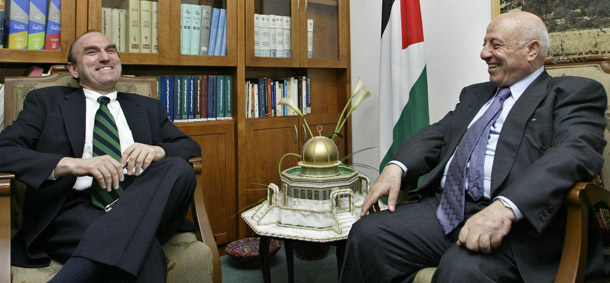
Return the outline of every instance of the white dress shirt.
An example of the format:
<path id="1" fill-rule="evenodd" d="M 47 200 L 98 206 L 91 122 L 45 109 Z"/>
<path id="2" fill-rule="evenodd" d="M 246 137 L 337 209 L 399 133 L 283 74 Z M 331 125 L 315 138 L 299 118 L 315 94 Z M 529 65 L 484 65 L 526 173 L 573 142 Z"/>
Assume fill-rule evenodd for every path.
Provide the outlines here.
<path id="1" fill-rule="evenodd" d="M 105 95 L 111 99 L 107 106 L 114 119 L 118 129 L 121 149 L 122 153 L 134 143 L 133 136 L 119 102 L 117 100 L 117 91 Z M 83 89 L 86 99 L 86 129 L 85 140 L 82 158 L 92 158 L 92 151 L 93 131 L 95 119 L 95 115 L 100 105 L 96 100 L 102 95 L 94 91 L 87 89 Z M 77 178 L 73 189 L 80 190 L 84 190 L 90 188 L 94 177 L 88 176 L 82 176 Z"/>
<path id="2" fill-rule="evenodd" d="M 496 122 L 492 125 L 486 151 L 484 166 L 484 197 L 490 200 L 491 192 L 491 175 L 496 146 L 505 120 L 513 106 L 530 84 L 545 70 L 543 66 L 532 73 L 518 81 L 509 87 L 511 91 L 511 95 L 504 101 L 502 110 Z M 512 208 L 517 220 L 521 219 L 523 215 L 517 206 L 511 201 L 505 197 L 499 196 L 493 199 L 499 199 Z M 493 96 L 479 111 L 470 123 L 469 127 L 477 120 L 481 117 L 490 106 L 493 100 Z M 445 168 L 441 182 L 441 187 L 445 187 L 444 186 L 448 168 L 454 156 L 452 155 Z M 388 163 L 399 165 L 403 171 L 405 176 L 408 169 L 399 161 L 393 160 Z M 467 187 L 468 178 L 465 178 L 465 187 Z"/>

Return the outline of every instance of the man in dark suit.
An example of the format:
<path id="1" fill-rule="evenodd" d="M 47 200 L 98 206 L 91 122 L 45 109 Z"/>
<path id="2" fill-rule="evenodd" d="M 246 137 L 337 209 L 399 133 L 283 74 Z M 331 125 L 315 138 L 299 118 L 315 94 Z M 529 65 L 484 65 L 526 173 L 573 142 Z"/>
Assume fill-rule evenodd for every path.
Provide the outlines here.
<path id="1" fill-rule="evenodd" d="M 548 52 L 549 38 L 543 22 L 535 15 L 523 11 L 499 15 L 488 25 L 481 56 L 488 66 L 490 82 L 465 87 L 460 95 L 460 103 L 440 121 L 424 128 L 404 143 L 373 185 L 362 207 L 361 219 L 353 225 L 348 238 L 341 282 L 393 282 L 412 281 L 419 269 L 438 266 L 433 282 L 552 282 L 557 271 L 565 230 L 566 209 L 564 199 L 567 191 L 578 181 L 591 180 L 602 168 L 602 150 L 606 143 L 603 137 L 606 94 L 600 83 L 584 78 L 568 77 L 552 78 L 544 70 L 544 60 Z M 603 272 L 603 260 L 599 228 L 591 225 L 587 274 L 593 276 Z M 415 182 L 424 174 L 428 174 L 418 188 L 409 192 L 409 202 L 395 206 L 399 189 Z M 388 197 L 389 210 L 365 216 L 371 205 L 384 195 Z M 479 125 L 487 125 L 487 131 L 475 130 Z"/>
<path id="2" fill-rule="evenodd" d="M 50 258 L 65 264 L 51 282 L 81 282 L 89 279 L 138 281 L 143 282 L 164 282 L 166 277 L 166 260 L 161 245 L 183 225 L 196 183 L 194 173 L 186 159 L 201 155 L 200 146 L 170 122 L 160 102 L 154 99 L 130 93 L 117 93 L 115 86 L 121 75 L 121 64 L 116 46 L 98 31 L 89 31 L 79 38 L 71 45 L 68 67 L 73 77 L 78 79 L 81 88 L 53 87 L 38 89 L 29 93 L 17 120 L 0 135 L 0 171 L 12 171 L 27 187 L 24 203 L 23 227 L 12 241 L 12 263 L 19 266 L 32 267 L 48 266 Z M 97 109 L 101 107 L 97 100 L 102 97 L 110 98 L 107 108 L 116 123 L 121 151 L 117 160 L 107 155 L 97 156 L 94 129 Z M 110 192 L 120 188 L 125 190 L 117 201 L 105 210 L 92 205 L 92 195 L 102 190 Z"/>

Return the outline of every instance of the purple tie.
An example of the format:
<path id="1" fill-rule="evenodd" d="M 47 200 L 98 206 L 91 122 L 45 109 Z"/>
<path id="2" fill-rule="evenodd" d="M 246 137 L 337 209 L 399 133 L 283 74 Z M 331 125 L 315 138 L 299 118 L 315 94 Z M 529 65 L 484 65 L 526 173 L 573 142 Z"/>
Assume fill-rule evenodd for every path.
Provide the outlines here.
<path id="1" fill-rule="evenodd" d="M 468 191 L 472 198 L 476 201 L 483 195 L 484 190 L 483 183 L 485 154 L 491 127 L 495 122 L 501 111 L 504 100 L 511 95 L 509 88 L 501 88 L 484 114 L 474 123 L 469 127 L 459 144 L 456 150 L 453 158 L 449 166 L 441 199 L 436 215 L 445 233 L 448 234 L 456 228 L 464 219 L 465 191 L 465 176 L 468 175 Z M 467 171 L 468 163 L 470 159 L 470 167 Z"/>

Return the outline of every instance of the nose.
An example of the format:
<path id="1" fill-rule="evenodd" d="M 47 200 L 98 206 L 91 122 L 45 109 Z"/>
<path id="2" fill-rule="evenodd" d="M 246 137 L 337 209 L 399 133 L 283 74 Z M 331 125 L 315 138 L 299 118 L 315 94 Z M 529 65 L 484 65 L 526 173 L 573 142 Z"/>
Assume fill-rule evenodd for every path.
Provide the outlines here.
<path id="1" fill-rule="evenodd" d="M 99 61 L 108 61 L 109 59 L 109 55 L 105 50 L 101 50 L 98 54 L 99 54 Z"/>
<path id="2" fill-rule="evenodd" d="M 491 44 L 485 44 L 482 49 L 480 53 L 480 58 L 485 61 L 486 61 L 491 58 L 490 45 Z"/>

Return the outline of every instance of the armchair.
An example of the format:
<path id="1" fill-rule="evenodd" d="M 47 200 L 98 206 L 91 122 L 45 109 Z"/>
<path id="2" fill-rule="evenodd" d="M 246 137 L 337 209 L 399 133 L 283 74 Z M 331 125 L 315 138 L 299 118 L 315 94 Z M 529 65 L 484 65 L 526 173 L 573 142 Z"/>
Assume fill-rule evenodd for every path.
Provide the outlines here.
<path id="1" fill-rule="evenodd" d="M 178 233 L 172 236 L 168 242 L 162 245 L 167 257 L 167 282 L 221 282 L 222 278 L 218 251 L 205 206 L 202 191 L 202 186 L 199 182 L 195 188 L 194 199 L 191 208 L 192 219 L 196 227 L 195 233 Z M 61 268 L 61 264 L 52 261 L 50 266 L 45 268 L 24 268 L 11 266 L 10 255 L 10 239 L 21 223 L 20 218 L 20 207 L 25 187 L 15 179 L 15 175 L 10 173 L 0 173 L 0 282 L 47 282 Z M 5 77 L 5 127 L 11 124 L 21 110 L 26 94 L 33 89 L 49 86 L 61 85 L 78 87 L 78 83 L 68 72 L 66 66 L 53 66 L 50 71 L 51 75 L 43 77 Z M 130 92 L 157 98 L 157 81 L 150 77 L 132 77 L 122 76 L 117 85 L 118 91 Z M 202 166 L 202 161 L 200 157 L 188 159 L 197 176 L 197 180 L 201 180 Z"/>
<path id="2" fill-rule="evenodd" d="M 587 263 L 588 229 L 588 214 L 593 207 L 601 204 L 602 210 L 610 207 L 610 192 L 600 186 L 590 183 L 579 182 L 573 186 L 566 196 L 567 214 L 567 221 L 564 244 L 558 272 L 555 278 L 555 282 L 584 282 Z M 592 78 L 602 83 L 606 89 L 606 93 L 610 96 L 610 56 L 591 56 L 580 58 L 573 58 L 562 60 L 554 60 L 548 59 L 544 64 L 550 76 L 564 76 L 568 75 Z M 610 187 L 610 131 L 608 125 L 604 131 L 604 136 L 608 143 L 603 154 L 605 160 L 601 175 L 603 183 Z M 430 282 L 435 271 L 435 266 L 419 270 L 413 282 L 419 283 Z M 610 126 L 610 110 L 605 110 L 606 123 Z M 603 280 L 599 282 L 608 282 Z"/>

